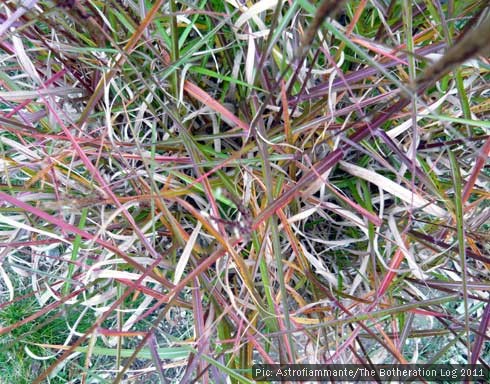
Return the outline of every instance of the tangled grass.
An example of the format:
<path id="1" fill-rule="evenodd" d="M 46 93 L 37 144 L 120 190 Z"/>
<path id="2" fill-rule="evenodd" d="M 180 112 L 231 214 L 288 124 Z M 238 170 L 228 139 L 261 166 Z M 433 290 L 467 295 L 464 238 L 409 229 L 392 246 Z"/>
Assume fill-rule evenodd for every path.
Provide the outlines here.
<path id="1" fill-rule="evenodd" d="M 0 258 L 0 383 L 81 383 L 250 382 L 253 363 L 353 363 L 368 366 L 380 363 L 454 363 L 489 364 L 489 178 L 487 158 L 490 152 L 489 87 L 490 18 L 486 1 L 403 0 L 293 1 L 98 1 L 5 0 L 0 6 Z"/>

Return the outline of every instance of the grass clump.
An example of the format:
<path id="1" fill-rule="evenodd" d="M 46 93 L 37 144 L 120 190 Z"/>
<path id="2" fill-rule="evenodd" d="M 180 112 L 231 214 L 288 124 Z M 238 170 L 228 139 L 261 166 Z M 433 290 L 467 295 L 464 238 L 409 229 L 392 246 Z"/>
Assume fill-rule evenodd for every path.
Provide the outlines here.
<path id="1" fill-rule="evenodd" d="M 139 382 L 250 382 L 253 363 L 353 363 L 367 366 L 382 363 L 489 363 L 487 330 L 490 312 L 488 301 L 488 175 L 485 167 L 490 149 L 487 91 L 490 20 L 485 1 L 371 1 L 359 0 L 307 2 L 136 1 L 4 1 L 0 6 L 0 171 L 1 302 L 0 331 L 2 379 L 8 382 L 96 383 Z"/>

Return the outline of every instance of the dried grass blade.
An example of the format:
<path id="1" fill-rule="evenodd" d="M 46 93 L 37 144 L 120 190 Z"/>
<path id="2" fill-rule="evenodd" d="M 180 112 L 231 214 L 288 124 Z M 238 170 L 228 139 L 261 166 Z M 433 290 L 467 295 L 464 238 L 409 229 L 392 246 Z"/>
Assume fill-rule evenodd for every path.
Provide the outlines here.
<path id="1" fill-rule="evenodd" d="M 202 228 L 202 223 L 198 222 L 196 226 L 188 240 L 184 249 L 181 256 L 180 256 L 176 266 L 174 275 L 173 284 L 176 285 L 179 283 L 184 272 L 184 270 L 187 265 L 193 249 L 201 228 Z"/>
<path id="2" fill-rule="evenodd" d="M 341 168 L 347 172 L 353 175 L 361 178 L 376 185 L 380 188 L 388 192 L 409 204 L 413 204 L 414 208 L 420 209 L 429 214 L 442 218 L 448 216 L 447 212 L 443 209 L 411 191 L 403 187 L 389 179 L 373 171 L 368 170 L 347 162 L 341 161 Z"/>

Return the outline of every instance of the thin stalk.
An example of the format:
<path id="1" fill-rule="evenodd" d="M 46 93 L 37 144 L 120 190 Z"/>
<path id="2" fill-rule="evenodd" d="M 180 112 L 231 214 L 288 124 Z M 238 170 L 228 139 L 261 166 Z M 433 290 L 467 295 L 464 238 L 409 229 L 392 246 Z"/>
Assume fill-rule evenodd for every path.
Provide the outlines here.
<path id="1" fill-rule="evenodd" d="M 281 298 L 282 309 L 286 328 L 289 331 L 293 329 L 288 310 L 289 306 L 284 274 L 283 269 L 284 268 L 282 254 L 279 237 L 279 232 L 277 220 L 277 216 L 271 215 L 268 221 L 269 225 L 268 226 L 271 232 L 272 244 L 277 273 L 277 279 L 279 283 Z M 273 181 L 272 169 L 269 160 L 269 155 L 265 143 L 261 140 L 257 140 L 257 144 L 263 160 L 263 176 L 266 188 L 266 192 L 268 201 L 275 201 L 277 195 L 273 194 L 277 188 L 277 184 L 273 185 Z M 291 332 L 288 331 L 287 337 L 291 355 L 290 357 L 294 362 L 295 358 L 294 341 Z M 259 121 L 257 128 L 262 138 L 265 138 L 265 132 L 262 121 Z M 282 348 L 280 351 L 283 362 L 287 362 L 286 353 Z"/>
<path id="2" fill-rule="evenodd" d="M 179 59 L 180 55 L 179 50 L 179 37 L 177 21 L 177 8 L 175 0 L 171 0 L 169 1 L 171 16 L 170 15 L 171 23 L 171 40 L 172 44 L 170 52 L 171 59 L 172 63 L 176 63 Z M 176 100 L 180 99 L 179 98 L 179 77 L 177 71 L 173 71 L 171 75 L 171 86 L 172 92 Z"/>
<path id="3" fill-rule="evenodd" d="M 66 280 L 63 286 L 62 291 L 63 296 L 67 295 L 70 291 L 72 278 L 74 273 L 75 267 L 75 262 L 78 258 L 82 239 L 81 235 L 77 234 L 73 243 L 73 247 L 71 255 L 71 263 L 68 264 L 68 268 Z M 88 212 L 88 208 L 82 208 L 80 220 L 78 225 L 78 229 L 83 230 L 85 227 Z"/>
<path id="4" fill-rule="evenodd" d="M 468 298 L 468 282 L 467 284 L 468 269 L 466 259 L 466 254 L 464 222 L 463 212 L 462 191 L 461 187 L 462 183 L 459 167 L 459 165 L 454 154 L 451 150 L 448 150 L 449 157 L 451 166 L 454 190 L 454 196 L 457 236 L 458 247 L 462 272 L 462 286 L 465 314 L 465 322 L 466 340 L 468 357 L 467 358 L 468 364 L 471 360 L 470 324 L 470 317 Z"/>

